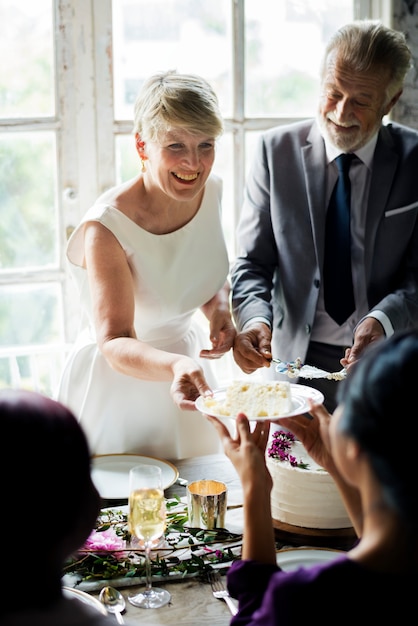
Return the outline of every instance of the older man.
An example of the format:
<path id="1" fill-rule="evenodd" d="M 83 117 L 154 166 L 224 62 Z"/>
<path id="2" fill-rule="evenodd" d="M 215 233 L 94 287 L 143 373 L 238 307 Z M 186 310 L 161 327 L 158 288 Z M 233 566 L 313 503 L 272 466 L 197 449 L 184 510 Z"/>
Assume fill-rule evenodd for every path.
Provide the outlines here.
<path id="1" fill-rule="evenodd" d="M 383 120 L 401 96 L 405 76 L 411 64 L 411 55 L 402 34 L 373 21 L 358 21 L 341 28 L 331 39 L 326 47 L 321 74 L 321 95 L 316 119 L 271 129 L 262 135 L 247 182 L 245 198 L 238 234 L 238 256 L 232 272 L 233 308 L 238 331 L 234 349 L 235 361 L 247 374 L 261 367 L 269 367 L 272 355 L 288 362 L 300 357 L 305 362 L 330 371 L 351 366 L 371 343 L 418 324 L 418 131 L 396 124 L 384 124 Z M 334 189 L 338 176 L 346 188 L 338 196 L 344 197 L 346 229 L 341 239 L 341 204 L 338 219 L 330 220 L 335 197 Z M 327 409 L 334 410 L 337 381 L 307 381 L 325 392 Z M 340 173 L 335 159 L 349 153 L 349 170 Z M 346 244 L 349 251 L 347 264 L 339 256 Z M 278 377 L 271 367 L 266 377 Z"/>

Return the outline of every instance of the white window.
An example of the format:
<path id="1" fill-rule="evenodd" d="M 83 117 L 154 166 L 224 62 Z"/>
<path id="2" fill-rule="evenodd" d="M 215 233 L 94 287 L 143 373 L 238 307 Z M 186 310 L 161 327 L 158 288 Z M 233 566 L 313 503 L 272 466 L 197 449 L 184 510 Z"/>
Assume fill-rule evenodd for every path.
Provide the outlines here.
<path id="1" fill-rule="evenodd" d="M 105 189 L 135 174 L 139 166 L 131 132 L 133 103 L 143 80 L 156 71 L 171 69 L 202 74 L 217 90 L 227 130 L 218 145 L 215 169 L 224 179 L 223 217 L 231 260 L 235 252 L 235 227 L 239 215 L 246 171 L 258 133 L 267 127 L 316 114 L 319 60 L 326 40 L 337 27 L 356 17 L 380 17 L 388 22 L 381 9 L 390 3 L 373 0 L 86 0 L 0 0 L 0 54 L 3 59 L 0 90 L 0 387 L 24 386 L 53 394 L 68 344 L 75 339 L 78 328 L 77 302 L 66 271 L 65 248 L 67 237 L 96 197 Z"/>

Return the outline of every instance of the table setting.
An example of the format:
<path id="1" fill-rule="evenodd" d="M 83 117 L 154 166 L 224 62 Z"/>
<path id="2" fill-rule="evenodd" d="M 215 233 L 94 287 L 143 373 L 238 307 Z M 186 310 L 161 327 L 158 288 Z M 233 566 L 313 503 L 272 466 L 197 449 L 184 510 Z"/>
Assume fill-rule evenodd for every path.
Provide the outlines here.
<path id="1" fill-rule="evenodd" d="M 190 526 L 188 510 L 188 485 L 194 483 L 189 478 L 180 477 L 178 467 L 169 461 L 133 455 L 108 455 L 108 458 L 96 457 L 93 461 L 93 478 L 101 496 L 103 506 L 93 531 L 82 550 L 72 557 L 65 567 L 63 581 L 67 595 L 73 593 L 85 602 L 90 597 L 95 606 L 105 597 L 103 589 L 110 588 L 123 595 L 124 607 L 113 614 L 119 619 L 124 614 L 131 623 L 133 617 L 144 613 L 143 609 L 130 605 L 129 595 L 140 592 L 146 582 L 146 567 L 144 559 L 144 546 L 140 539 L 131 535 L 128 517 L 129 510 L 128 499 L 132 488 L 129 484 L 129 476 L 135 466 L 156 467 L 161 475 L 166 511 L 166 528 L 163 537 L 155 537 L 151 552 L 151 583 L 166 590 L 170 596 L 165 606 L 146 612 L 153 615 L 158 614 L 155 624 L 196 624 L 196 614 L 202 615 L 201 604 L 211 591 L 209 572 L 219 570 L 223 575 L 233 559 L 240 556 L 242 537 L 242 499 L 238 481 L 234 475 L 235 486 L 230 479 L 227 484 L 215 481 L 220 492 L 214 496 L 220 502 L 218 508 L 211 503 L 209 509 L 215 513 L 210 523 L 207 509 L 202 515 L 199 509 L 199 490 L 213 482 L 202 477 L 210 475 L 198 459 L 186 461 L 186 465 L 191 461 L 199 480 L 195 482 L 194 502 L 192 509 L 195 515 L 192 522 L 205 527 Z M 174 616 L 173 604 L 185 600 L 179 586 L 193 599 L 198 613 L 191 612 L 191 617 L 183 615 L 180 621 L 170 619 Z M 210 609 L 204 609 L 208 614 L 207 624 L 227 623 L 228 608 L 214 599 Z M 213 496 L 207 491 L 202 497 L 208 501 Z M 201 457 L 202 463 L 207 463 L 208 457 Z M 229 498 L 227 510 L 226 494 L 227 490 Z M 206 528 L 203 519 L 212 527 Z M 224 461 L 223 455 L 214 455 Z M 227 471 L 222 476 L 228 478 Z"/>
<path id="2" fill-rule="evenodd" d="M 118 623 L 140 623 L 183 626 L 227 625 L 237 609 L 237 602 L 229 596 L 226 586 L 226 574 L 233 561 L 241 558 L 243 523 L 243 500 L 241 483 L 233 465 L 225 455 L 221 453 L 173 461 L 132 454 L 113 454 L 97 456 L 92 459 L 92 478 L 101 496 L 102 507 L 94 528 L 84 546 L 65 563 L 62 580 L 67 593 L 77 593 L 80 600 L 93 602 L 113 615 Z M 279 528 L 275 524 L 277 563 L 285 571 L 335 558 L 342 548 L 333 542 L 342 538 L 326 531 L 295 536 L 293 528 Z M 285 411 L 286 415 L 303 414 L 309 410 L 310 402 L 321 403 L 324 395 L 312 387 L 288 382 L 278 382 L 279 389 L 268 388 L 268 399 L 274 395 L 274 411 Z M 196 399 L 196 408 L 204 413 L 230 418 L 236 409 L 225 411 L 226 388 L 215 389 L 208 408 L 205 398 Z M 312 375 L 299 361 L 293 364 L 278 362 L 277 367 L 285 367 L 290 379 L 295 372 Z M 265 420 L 283 413 L 272 413 L 270 404 L 259 413 L 247 413 L 252 421 Z M 253 389 L 245 380 L 244 391 L 238 382 L 240 398 L 248 392 L 251 396 Z"/>
<path id="3" fill-rule="evenodd" d="M 230 461 L 222 454 L 213 454 L 174 462 L 133 455 L 108 455 L 115 458 L 92 462 L 98 473 L 93 474 L 102 498 L 102 508 L 95 527 L 84 548 L 67 562 L 63 576 L 64 592 L 107 611 L 111 606 L 103 604 L 104 588 L 110 587 L 122 595 L 122 605 L 115 599 L 115 622 L 145 623 L 159 625 L 194 626 L 198 624 L 216 626 L 227 625 L 236 607 L 236 600 L 229 598 L 226 589 L 226 573 L 233 560 L 241 556 L 243 518 L 242 491 L 239 479 Z M 168 592 L 170 599 L 160 608 L 145 610 L 130 603 L 130 596 L 142 592 L 146 583 L 146 572 L 143 541 L 131 534 L 128 519 L 129 475 L 133 467 L 137 465 L 154 465 L 160 470 L 165 503 L 166 527 L 162 537 L 154 537 L 151 552 L 151 584 Z M 307 546 L 296 548 L 283 539 L 277 542 L 278 562 L 283 569 L 289 569 L 335 557 L 335 549 Z M 107 473 L 111 480 L 102 482 L 103 473 Z"/>
<path id="4" fill-rule="evenodd" d="M 129 533 L 127 506 L 107 509 L 102 509 L 94 530 L 84 547 L 67 562 L 64 572 L 64 584 L 69 587 L 75 587 L 83 591 L 92 592 L 99 591 L 107 582 L 115 587 L 130 587 L 145 583 L 146 565 L 144 559 L 144 545 Z M 183 580 L 187 578 L 204 577 L 213 568 L 225 568 L 240 554 L 242 539 L 242 535 L 223 528 L 207 530 L 199 528 L 188 527 L 187 504 L 175 499 L 166 499 L 167 513 L 167 526 L 164 537 L 155 541 L 152 547 L 151 562 L 152 582 Z"/>
<path id="5" fill-rule="evenodd" d="M 243 524 L 242 489 L 239 478 L 232 464 L 223 453 L 173 461 L 137 455 L 122 454 L 104 455 L 93 458 L 92 477 L 102 498 L 102 508 L 94 529 L 82 549 L 67 562 L 63 574 L 63 583 L 68 593 L 84 594 L 84 601 L 91 600 L 115 616 L 119 624 L 125 619 L 131 623 L 185 626 L 226 626 L 236 611 L 237 602 L 227 594 L 226 574 L 233 561 L 241 557 Z M 350 547 L 337 544 L 342 540 L 337 532 L 324 531 L 300 532 L 307 529 L 278 527 L 274 523 L 276 538 L 277 563 L 285 571 L 335 558 L 337 553 Z M 310 401 L 321 402 L 324 396 L 316 389 L 294 383 L 286 383 L 290 402 L 286 414 L 300 414 L 308 409 Z M 209 411 L 202 398 L 196 400 L 196 407 L 203 413 L 216 414 L 225 401 L 226 389 L 214 390 L 213 405 Z M 151 471 L 159 476 L 159 483 L 134 487 L 132 476 L 139 466 L 142 473 Z M 297 371 L 311 375 L 301 363 L 296 362 L 291 372 L 289 365 L 279 362 L 276 366 L 285 367 L 290 378 Z M 153 605 L 146 602 L 146 596 L 154 591 L 160 595 L 160 601 Z M 135 516 L 134 511 L 143 498 L 148 511 Z M 267 413 L 253 419 L 269 419 Z"/>

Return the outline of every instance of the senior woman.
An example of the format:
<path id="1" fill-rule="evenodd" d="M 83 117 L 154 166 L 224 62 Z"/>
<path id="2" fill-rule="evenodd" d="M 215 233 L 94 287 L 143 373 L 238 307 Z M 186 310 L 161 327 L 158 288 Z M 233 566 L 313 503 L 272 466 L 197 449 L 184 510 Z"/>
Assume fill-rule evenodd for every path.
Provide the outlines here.
<path id="1" fill-rule="evenodd" d="M 229 304 L 228 259 L 221 223 L 222 182 L 212 174 L 217 139 L 224 130 L 216 94 L 202 77 L 171 71 L 154 75 L 145 82 L 135 104 L 134 139 L 142 167 L 134 178 L 105 192 L 87 212 L 68 242 L 67 254 L 78 291 L 86 322 L 65 365 L 57 397 L 74 411 L 85 431 L 93 454 L 126 453 L 152 455 L 174 460 L 188 456 L 218 452 L 219 441 L 213 429 L 194 407 L 194 399 L 211 391 L 217 383 L 212 360 L 224 355 L 232 347 L 235 335 Z M 200 309 L 209 321 L 208 331 L 204 331 L 194 315 Z"/>

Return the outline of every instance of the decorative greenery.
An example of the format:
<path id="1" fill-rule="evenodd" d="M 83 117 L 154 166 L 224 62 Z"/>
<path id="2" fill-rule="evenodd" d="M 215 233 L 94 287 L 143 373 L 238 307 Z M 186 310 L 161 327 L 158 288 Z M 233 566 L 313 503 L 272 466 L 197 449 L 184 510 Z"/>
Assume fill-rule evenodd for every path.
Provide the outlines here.
<path id="1" fill-rule="evenodd" d="M 295 440 L 295 436 L 290 432 L 281 430 L 279 431 L 275 431 L 272 435 L 272 440 L 271 445 L 268 450 L 268 456 L 283 462 L 285 461 L 289 462 L 292 467 L 297 467 L 301 469 L 309 469 L 309 464 L 296 459 L 290 452 L 292 444 Z"/>
<path id="2" fill-rule="evenodd" d="M 187 506 L 176 497 L 166 501 L 167 511 L 167 526 L 164 539 L 153 550 L 154 557 L 151 562 L 151 572 L 153 576 L 157 575 L 166 577 L 173 574 L 205 576 L 214 564 L 228 563 L 240 557 L 242 536 L 223 529 L 206 530 L 188 527 Z M 119 578 L 145 577 L 145 565 L 144 552 L 139 542 L 131 536 L 128 528 L 127 513 L 112 509 L 102 511 L 90 536 L 81 550 L 70 558 L 64 568 L 63 574 L 69 574 L 77 577 L 78 583 L 97 580 L 108 580 Z M 222 543 L 222 549 L 215 546 Z"/>

